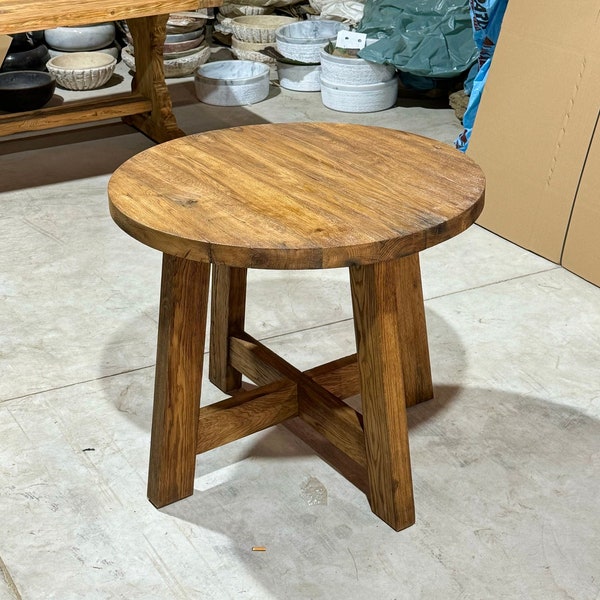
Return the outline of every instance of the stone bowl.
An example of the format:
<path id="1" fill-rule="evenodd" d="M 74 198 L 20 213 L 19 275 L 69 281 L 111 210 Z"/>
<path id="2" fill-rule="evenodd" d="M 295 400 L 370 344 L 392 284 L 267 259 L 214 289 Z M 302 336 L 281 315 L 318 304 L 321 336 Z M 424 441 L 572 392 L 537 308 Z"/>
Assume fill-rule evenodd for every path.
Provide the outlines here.
<path id="1" fill-rule="evenodd" d="M 114 42 L 116 33 L 114 22 L 101 23 L 88 25 L 59 27 L 45 30 L 44 34 L 47 45 L 52 49 L 74 52 L 87 51 L 100 49 L 110 45 Z"/>
<path id="2" fill-rule="evenodd" d="M 167 34 L 188 32 L 197 30 L 204 27 L 207 23 L 207 19 L 202 17 L 197 17 L 185 14 L 171 13 L 169 16 L 166 26 L 166 30 Z"/>
<path id="3" fill-rule="evenodd" d="M 271 43 L 275 42 L 275 32 L 277 28 L 290 23 L 296 22 L 297 18 L 275 15 L 249 15 L 237 17 L 231 19 L 230 26 L 233 34 L 238 40 L 257 43 Z"/>
<path id="4" fill-rule="evenodd" d="M 55 78 L 49 73 L 37 71 L 12 71 L 0 73 L 0 110 L 11 112 L 21 112 L 39 109 L 49 102 L 55 92 Z"/>
<path id="5" fill-rule="evenodd" d="M 116 42 L 102 49 L 89 51 L 90 52 L 95 52 L 107 54 L 114 57 L 118 61 L 120 57 L 121 53 L 121 48 Z M 48 49 L 50 59 L 58 56 L 62 56 L 66 54 L 73 54 L 70 52 L 56 50 L 52 48 Z"/>
<path id="6" fill-rule="evenodd" d="M 321 76 L 321 96 L 323 104 L 330 109 L 343 112 L 359 113 L 374 112 L 388 109 L 395 105 L 398 93 L 398 77 L 394 76 L 387 81 L 377 83 L 356 85 L 332 83 L 328 81 Z"/>
<path id="7" fill-rule="evenodd" d="M 164 58 L 163 62 L 165 78 L 172 78 L 188 76 L 193 74 L 197 68 L 206 62 L 211 54 L 210 46 L 204 45 L 194 50 L 192 53 L 187 53 L 183 56 L 172 58 Z M 128 45 L 122 49 L 122 59 L 125 64 L 131 71 L 135 72 L 135 61 L 133 47 Z"/>
<path id="8" fill-rule="evenodd" d="M 44 43 L 44 33 L 42 29 L 37 31 L 32 31 L 20 33 L 9 34 L 12 39 L 9 50 L 9 52 L 18 52 L 36 47 Z"/>
<path id="9" fill-rule="evenodd" d="M 187 32 L 177 33 L 166 33 L 165 44 L 171 44 L 189 41 L 204 37 L 204 28 L 200 28 L 195 30 Z"/>
<path id="10" fill-rule="evenodd" d="M 65 89 L 82 91 L 96 89 L 107 83 L 115 70 L 117 60 L 108 54 L 96 52 L 75 52 L 51 58 L 46 65 L 49 72 L 55 76 L 57 84 Z"/>
<path id="11" fill-rule="evenodd" d="M 275 33 L 277 51 L 283 56 L 292 60 L 305 63 L 319 63 L 321 59 L 321 50 L 331 41 L 336 39 L 339 31 L 348 29 L 347 25 L 338 21 L 326 20 L 307 20 L 285 25 L 277 29 Z"/>
<path id="12" fill-rule="evenodd" d="M 321 91 L 321 65 L 317 64 L 293 64 L 280 61 L 277 61 L 278 78 L 281 87 L 296 91 Z"/>
<path id="13" fill-rule="evenodd" d="M 275 59 L 264 54 L 259 51 L 240 49 L 242 48 L 237 48 L 232 45 L 231 52 L 236 59 L 243 61 L 252 61 L 266 64 L 276 70 L 276 59 Z"/>
<path id="14" fill-rule="evenodd" d="M 46 70 L 46 64 L 50 58 L 49 50 L 43 43 L 38 46 L 19 51 L 9 51 L 0 67 L 0 71 L 29 71 L 33 70 L 42 71 Z"/>
<path id="15" fill-rule="evenodd" d="M 185 41 L 169 43 L 165 43 L 163 47 L 163 55 L 171 55 L 179 53 L 187 52 L 199 47 L 203 43 L 204 39 L 204 33 L 202 35 L 193 39 Z"/>
<path id="16" fill-rule="evenodd" d="M 274 11 L 274 7 L 262 6 L 257 6 L 225 3 L 219 7 L 219 13 L 226 17 L 233 18 L 238 16 L 270 14 Z"/>
<path id="17" fill-rule="evenodd" d="M 338 84 L 346 84 L 357 85 L 378 83 L 386 81 L 392 78 L 396 73 L 395 65 L 381 64 L 368 61 L 358 57 L 343 57 L 330 54 L 327 49 L 323 49 L 320 54 L 322 69 L 322 75 L 324 79 L 331 83 Z"/>
<path id="18" fill-rule="evenodd" d="M 231 44 L 231 49 L 235 49 L 239 50 L 248 51 L 258 52 L 272 45 L 269 43 L 259 43 L 247 42 L 239 40 L 232 35 Z"/>
<path id="19" fill-rule="evenodd" d="M 270 69 L 267 64 L 252 61 L 240 60 L 226 60 L 206 63 L 197 69 L 195 76 L 195 90 L 197 98 L 203 103 L 222 106 L 238 106 L 254 104 L 267 98 L 269 91 Z"/>
<path id="20" fill-rule="evenodd" d="M 182 56 L 186 53 L 190 53 L 201 46 L 204 41 L 205 35 L 205 29 L 203 28 L 192 33 L 192 36 L 188 38 L 189 34 L 175 34 L 167 35 L 163 47 L 163 55 L 172 58 L 177 55 Z M 132 36 L 128 33 L 126 36 L 126 40 L 129 46 L 134 47 L 134 41 Z"/>

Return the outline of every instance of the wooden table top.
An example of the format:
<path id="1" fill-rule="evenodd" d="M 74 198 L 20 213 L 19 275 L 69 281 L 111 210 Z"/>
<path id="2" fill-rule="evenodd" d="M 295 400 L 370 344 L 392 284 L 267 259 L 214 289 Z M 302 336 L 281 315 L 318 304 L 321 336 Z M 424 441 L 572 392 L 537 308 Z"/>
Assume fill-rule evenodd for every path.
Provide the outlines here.
<path id="1" fill-rule="evenodd" d="M 210 0 L 0 0 L 0 33 L 6 34 L 45 29 L 60 26 L 69 26 L 164 14 L 180 11 L 193 11 L 198 8 L 219 5 L 221 0 L 214 2 Z"/>
<path id="2" fill-rule="evenodd" d="M 150 148 L 125 162 L 112 176 L 108 188 L 111 216 L 124 231 L 148 246 L 176 256 L 237 267 L 285 269 L 327 268 L 381 262 L 412 254 L 457 235 L 473 223 L 483 208 L 485 180 L 481 170 L 472 160 L 450 146 L 434 140 L 387 128 L 331 123 L 258 124 L 188 136 Z"/>

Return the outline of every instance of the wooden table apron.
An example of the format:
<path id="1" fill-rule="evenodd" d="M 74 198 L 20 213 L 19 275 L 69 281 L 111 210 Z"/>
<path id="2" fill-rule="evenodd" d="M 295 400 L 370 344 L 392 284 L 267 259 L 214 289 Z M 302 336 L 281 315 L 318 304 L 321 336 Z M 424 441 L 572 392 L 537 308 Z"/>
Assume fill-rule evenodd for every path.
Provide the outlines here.
<path id="1" fill-rule="evenodd" d="M 126 19 L 135 45 L 136 72 L 132 85 L 132 93 L 117 94 L 93 97 L 93 90 L 89 98 L 27 112 L 0 115 L 0 136 L 120 117 L 127 123 L 137 128 L 153 140 L 160 143 L 184 135 L 178 127 L 172 111 L 172 105 L 164 77 L 162 50 L 166 33 L 166 24 L 169 13 L 220 5 L 222 0 L 76 0 L 0 0 L 0 33 L 7 34 L 46 29 L 62 26 L 70 26 Z"/>
<path id="2" fill-rule="evenodd" d="M 415 522 L 406 416 L 406 407 L 433 397 L 418 253 L 463 231 L 473 223 L 483 208 L 484 176 L 472 160 L 440 142 L 390 129 L 331 123 L 290 123 L 239 127 L 182 138 L 144 151 L 118 168 L 109 182 L 110 211 L 115 222 L 132 237 L 164 253 L 148 496 L 159 507 L 193 493 L 196 454 L 297 416 L 317 430 L 367 472 L 371 510 L 399 531 Z M 313 269 L 349 267 L 357 353 L 302 373 L 244 331 L 247 268 Z M 209 379 L 233 397 L 215 405 L 199 407 L 211 263 L 213 267 Z M 362 415 L 342 401 L 360 391 Z M 260 387 L 239 393 L 242 373 Z"/>

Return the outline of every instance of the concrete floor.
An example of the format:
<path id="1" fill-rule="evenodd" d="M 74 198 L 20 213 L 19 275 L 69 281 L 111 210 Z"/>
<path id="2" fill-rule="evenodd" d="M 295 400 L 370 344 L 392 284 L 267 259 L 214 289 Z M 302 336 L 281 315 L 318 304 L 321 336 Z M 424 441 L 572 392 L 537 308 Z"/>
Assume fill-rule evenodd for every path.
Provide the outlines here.
<path id="1" fill-rule="evenodd" d="M 417 513 L 417 525 L 397 534 L 371 513 L 364 495 L 282 425 L 198 457 L 194 496 L 158 511 L 145 499 L 161 255 L 126 236 L 110 221 L 105 185 L 116 166 L 151 144 L 144 136 L 115 121 L 104 125 L 3 140 L 0 150 L 0 299 L 0 600 L 93 599 L 396 599 L 559 599 L 598 600 L 600 591 L 600 288 L 476 226 L 454 239 L 421 254 L 436 399 L 410 410 L 410 432 Z M 303 368 L 350 353 L 354 346 L 347 273 L 343 270 L 315 272 L 251 272 L 248 329 Z M 252 107 L 230 109 L 202 105 L 195 100 L 191 80 L 170 81 L 179 123 L 188 133 L 246 123 L 300 120 L 352 121 L 410 130 L 450 143 L 461 128 L 452 111 L 403 101 L 391 110 L 369 115 L 335 113 L 323 107 L 318 93 L 293 93 L 273 87 L 269 99 Z M 266 552 L 252 552 L 253 545 L 266 546 Z M 205 398 L 218 397 L 210 388 Z"/>

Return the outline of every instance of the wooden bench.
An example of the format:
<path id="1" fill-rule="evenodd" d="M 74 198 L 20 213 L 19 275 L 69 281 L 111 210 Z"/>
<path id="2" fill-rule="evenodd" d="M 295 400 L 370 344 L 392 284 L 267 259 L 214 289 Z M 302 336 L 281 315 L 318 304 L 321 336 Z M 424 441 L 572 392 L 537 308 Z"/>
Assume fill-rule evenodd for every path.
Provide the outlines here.
<path id="1" fill-rule="evenodd" d="M 90 98 L 32 111 L 0 115 L 0 136 L 115 118 L 122 118 L 124 122 L 138 129 L 156 142 L 163 142 L 183 135 L 172 112 L 172 105 L 164 77 L 162 50 L 169 13 L 221 5 L 221 0 L 2 0 L 0 4 L 0 33 L 5 34 L 126 19 L 135 45 L 136 72 L 132 85 L 132 92 L 96 97 L 90 91 Z"/>

